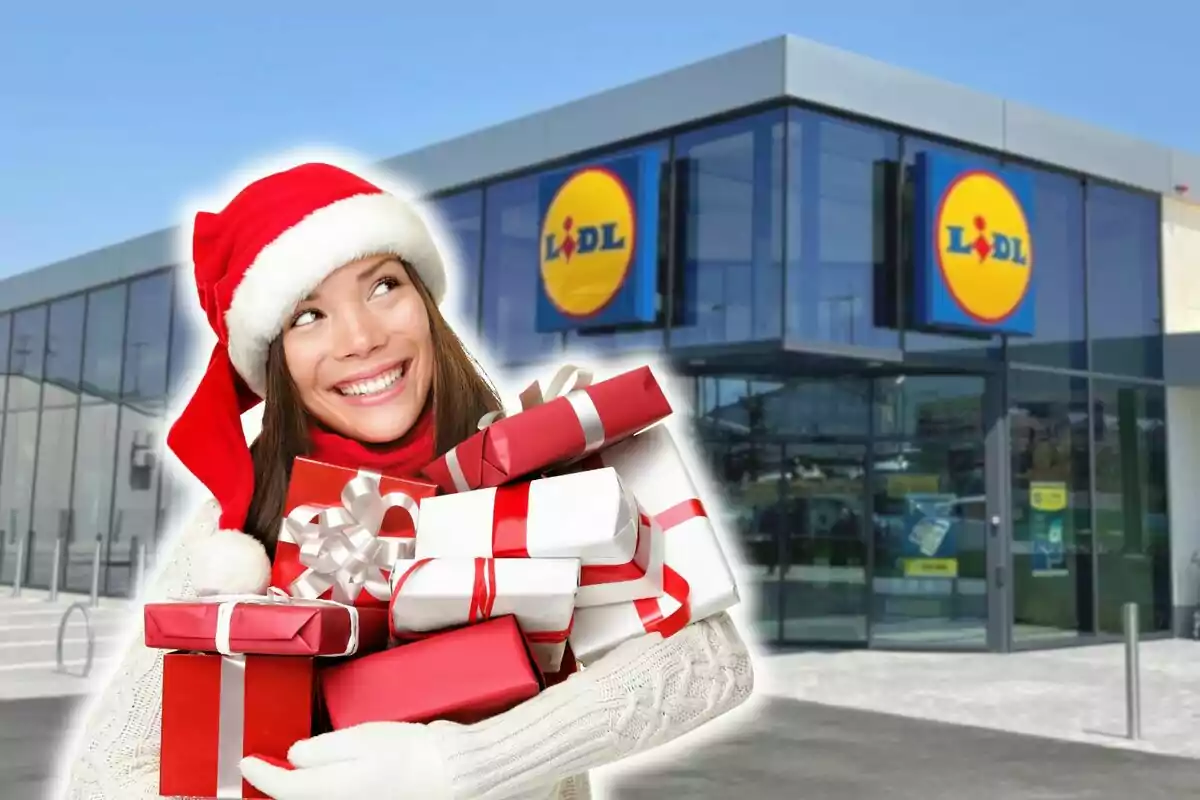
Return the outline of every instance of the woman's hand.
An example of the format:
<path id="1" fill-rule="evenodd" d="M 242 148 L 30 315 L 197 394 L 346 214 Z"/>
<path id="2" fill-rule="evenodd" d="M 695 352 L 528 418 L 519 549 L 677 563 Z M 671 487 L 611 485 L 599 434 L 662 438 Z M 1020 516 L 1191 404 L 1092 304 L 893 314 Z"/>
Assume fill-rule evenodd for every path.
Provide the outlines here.
<path id="1" fill-rule="evenodd" d="M 361 798 L 365 800 L 406 800 L 411 797 L 426 800 L 448 800 L 453 797 L 451 780 L 433 730 L 422 724 L 377 722 L 364 724 L 298 742 L 289 750 L 288 759 L 294 769 L 281 768 L 254 757 L 245 758 L 241 763 L 243 778 L 275 800 L 333 800 L 337 798 Z"/>

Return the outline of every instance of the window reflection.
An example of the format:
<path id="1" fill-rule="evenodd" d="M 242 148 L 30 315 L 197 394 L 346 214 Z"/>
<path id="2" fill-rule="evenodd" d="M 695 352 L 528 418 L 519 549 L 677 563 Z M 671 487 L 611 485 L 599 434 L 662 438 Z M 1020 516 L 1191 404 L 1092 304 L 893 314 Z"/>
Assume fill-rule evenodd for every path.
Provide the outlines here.
<path id="1" fill-rule="evenodd" d="M 483 191 L 476 189 L 435 198 L 433 204 L 449 234 L 454 237 L 459 260 L 458 267 L 452 278 L 452 292 L 456 299 L 454 312 L 457 316 L 455 323 L 468 326 L 473 333 L 477 328 L 480 284 L 480 264 L 482 252 L 483 206 Z"/>
<path id="2" fill-rule="evenodd" d="M 98 539 L 106 541 L 109 533 L 120 395 L 122 354 L 124 349 L 127 284 L 123 283 L 90 292 L 87 297 L 87 311 L 84 342 L 83 377 L 79 405 L 78 439 L 76 444 L 71 533 L 72 550 L 89 559 Z M 67 585 L 72 591 L 88 591 L 91 577 L 73 570 L 67 573 Z"/>
<path id="3" fill-rule="evenodd" d="M 111 534 L 108 544 L 108 587 L 111 592 L 124 593 L 130 590 L 132 563 L 140 544 L 152 549 L 157 531 L 159 481 L 167 390 L 167 348 L 172 296 L 171 273 L 163 272 L 132 282 L 129 287 L 129 307 L 125 337 L 121 406 L 119 414 Z"/>
<path id="4" fill-rule="evenodd" d="M 11 316 L 6 314 L 0 314 L 0 412 L 3 412 L 6 406 L 9 366 L 9 353 L 11 322 Z M 2 417 L 0 417 L 0 441 L 2 441 L 3 433 Z"/>
<path id="5" fill-rule="evenodd" d="M 28 546 L 32 529 L 31 506 L 37 445 L 41 383 L 44 371 L 47 311 L 46 306 L 36 306 L 13 314 L 6 410 L 4 414 L 4 436 L 2 457 L 0 461 L 0 529 L 5 532 L 6 552 L 13 554 L 13 558 L 4 558 L 0 581 L 11 581 L 15 574 L 15 554 L 21 540 Z M 27 577 L 30 561 L 27 550 L 23 580 Z"/>
<path id="6" fill-rule="evenodd" d="M 1160 238 L 1159 203 L 1156 197 L 1092 183 L 1087 188 L 1088 316 L 1092 341 L 1093 371 L 1158 378 L 1162 377 L 1162 329 L 1160 299 Z"/>
<path id="7" fill-rule="evenodd" d="M 206 366 L 209 354 L 197 352 L 200 331 L 189 315 L 183 312 L 180 303 L 193 303 L 191 296 L 181 296 L 177 293 L 185 288 L 189 281 L 177 273 L 176 284 L 175 310 L 172 318 L 169 361 L 167 398 L 173 398 L 184 386 L 189 384 L 197 377 L 196 373 Z"/>
<path id="8" fill-rule="evenodd" d="M 1031 224 L 1036 275 L 1035 331 L 1033 336 L 1008 336 L 1008 353 L 1011 361 L 1085 370 L 1087 357 L 1085 313 L 1083 185 L 1079 179 L 1040 170 L 1027 169 L 1033 180 L 1034 216 Z"/>
<path id="9" fill-rule="evenodd" d="M 497 362 L 511 364 L 532 362 L 561 348 L 562 338 L 559 334 L 539 334 L 535 327 L 538 284 L 539 227 L 538 220 L 538 182 L 535 175 L 493 185 L 487 188 L 482 303 L 481 307 L 484 342 Z"/>
<path id="10" fill-rule="evenodd" d="M 1165 631 L 1171 628 L 1169 532 L 1167 513 L 1165 394 L 1161 387 L 1133 386 L 1098 380 L 1093 382 L 1093 426 L 1095 430 L 1095 510 L 1099 598 L 1099 624 L 1102 631 L 1113 634 L 1122 632 L 1121 608 L 1126 601 L 1138 603 L 1143 631 Z"/>
<path id="11" fill-rule="evenodd" d="M 76 427 L 78 392 L 82 363 L 83 330 L 86 299 L 82 294 L 56 302 L 50 306 L 40 432 L 38 439 L 32 520 L 34 534 L 30 578 L 31 585 L 49 586 L 51 579 L 55 541 L 61 538 L 65 540 L 70 528 L 69 514 Z M 63 551 L 60 570 L 71 560 L 69 552 Z"/>
<path id="12" fill-rule="evenodd" d="M 1093 632 L 1094 582 L 1088 430 L 1087 379 L 1047 373 L 1014 370 L 1010 373 L 1008 414 L 1011 434 L 1013 615 L 1013 640 L 1019 644 Z"/>
<path id="13" fill-rule="evenodd" d="M 894 133 L 833 119 L 813 112 L 790 109 L 788 120 L 788 225 L 787 334 L 802 340 L 877 347 L 898 347 L 896 265 L 889 242 L 895 230 L 891 218 L 893 177 L 899 156 L 899 137 Z"/>
<path id="14" fill-rule="evenodd" d="M 676 176 L 680 206 L 678 307 L 670 336 L 672 347 L 780 338 L 782 331 L 782 236 L 784 114 L 782 110 L 682 135 L 676 141 Z"/>

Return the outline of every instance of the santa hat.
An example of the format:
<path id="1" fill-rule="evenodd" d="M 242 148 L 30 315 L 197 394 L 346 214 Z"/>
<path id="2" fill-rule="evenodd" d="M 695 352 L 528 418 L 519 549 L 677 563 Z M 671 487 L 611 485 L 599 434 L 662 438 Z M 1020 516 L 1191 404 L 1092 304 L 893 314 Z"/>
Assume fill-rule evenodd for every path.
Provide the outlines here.
<path id="1" fill-rule="evenodd" d="M 240 417 L 264 399 L 267 351 L 298 303 L 341 266 L 372 254 L 396 254 L 414 268 L 435 302 L 441 302 L 446 284 L 443 255 L 427 214 L 413 197 L 397 191 L 384 191 L 381 180 L 371 181 L 331 163 L 301 163 L 249 183 L 219 212 L 196 212 L 191 244 L 197 290 L 201 306 L 218 340 L 194 394 L 168 433 L 168 444 L 184 465 L 209 489 L 221 507 L 219 529 L 192 563 L 192 584 L 204 594 L 260 593 L 267 586 L 271 566 L 259 541 L 241 532 L 254 490 L 253 465 Z"/>

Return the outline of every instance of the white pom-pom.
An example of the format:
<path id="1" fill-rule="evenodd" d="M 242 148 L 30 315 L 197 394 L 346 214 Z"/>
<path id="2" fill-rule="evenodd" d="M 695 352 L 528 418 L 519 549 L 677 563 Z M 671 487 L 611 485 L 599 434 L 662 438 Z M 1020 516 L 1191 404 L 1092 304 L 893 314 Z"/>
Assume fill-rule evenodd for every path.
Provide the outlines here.
<path id="1" fill-rule="evenodd" d="M 249 535 L 237 530 L 219 530 L 198 548 L 192 560 L 192 583 L 200 595 L 233 594 L 262 594 L 269 584 L 271 569 L 270 561 L 261 542 Z"/>

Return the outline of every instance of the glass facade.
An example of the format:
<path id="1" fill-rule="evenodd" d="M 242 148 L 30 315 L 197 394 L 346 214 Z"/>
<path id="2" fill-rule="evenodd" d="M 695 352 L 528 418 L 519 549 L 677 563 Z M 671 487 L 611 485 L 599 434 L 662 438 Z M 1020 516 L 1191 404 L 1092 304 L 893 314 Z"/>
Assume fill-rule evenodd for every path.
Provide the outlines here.
<path id="1" fill-rule="evenodd" d="M 1158 204 L 1152 195 L 808 108 L 782 105 L 552 165 L 555 170 L 636 149 L 658 153 L 661 169 L 658 324 L 555 335 L 536 332 L 539 170 L 434 197 L 461 259 L 453 317 L 477 331 L 497 362 L 513 366 L 583 352 L 666 352 L 688 380 L 694 429 L 724 497 L 722 524 L 748 567 L 761 635 L 768 641 L 904 647 L 1022 648 L 1119 633 L 1121 603 L 1137 601 L 1147 632 L 1171 630 Z M 0 316 L 0 581 L 12 581 L 18 542 L 27 541 L 26 583 L 47 584 L 56 540 L 64 542 L 63 576 L 69 589 L 87 590 L 94 547 L 103 553 L 103 591 L 124 593 L 137 543 L 154 540 L 178 493 L 161 474 L 165 408 L 187 377 L 195 331 L 176 309 L 170 269 Z M 913 165 L 922 152 L 945 152 L 1025 172 L 1033 179 L 1038 294 L 1033 337 L 952 335 L 913 328 Z M 933 506 L 944 523 L 936 558 L 914 558 L 918 518 Z"/>

